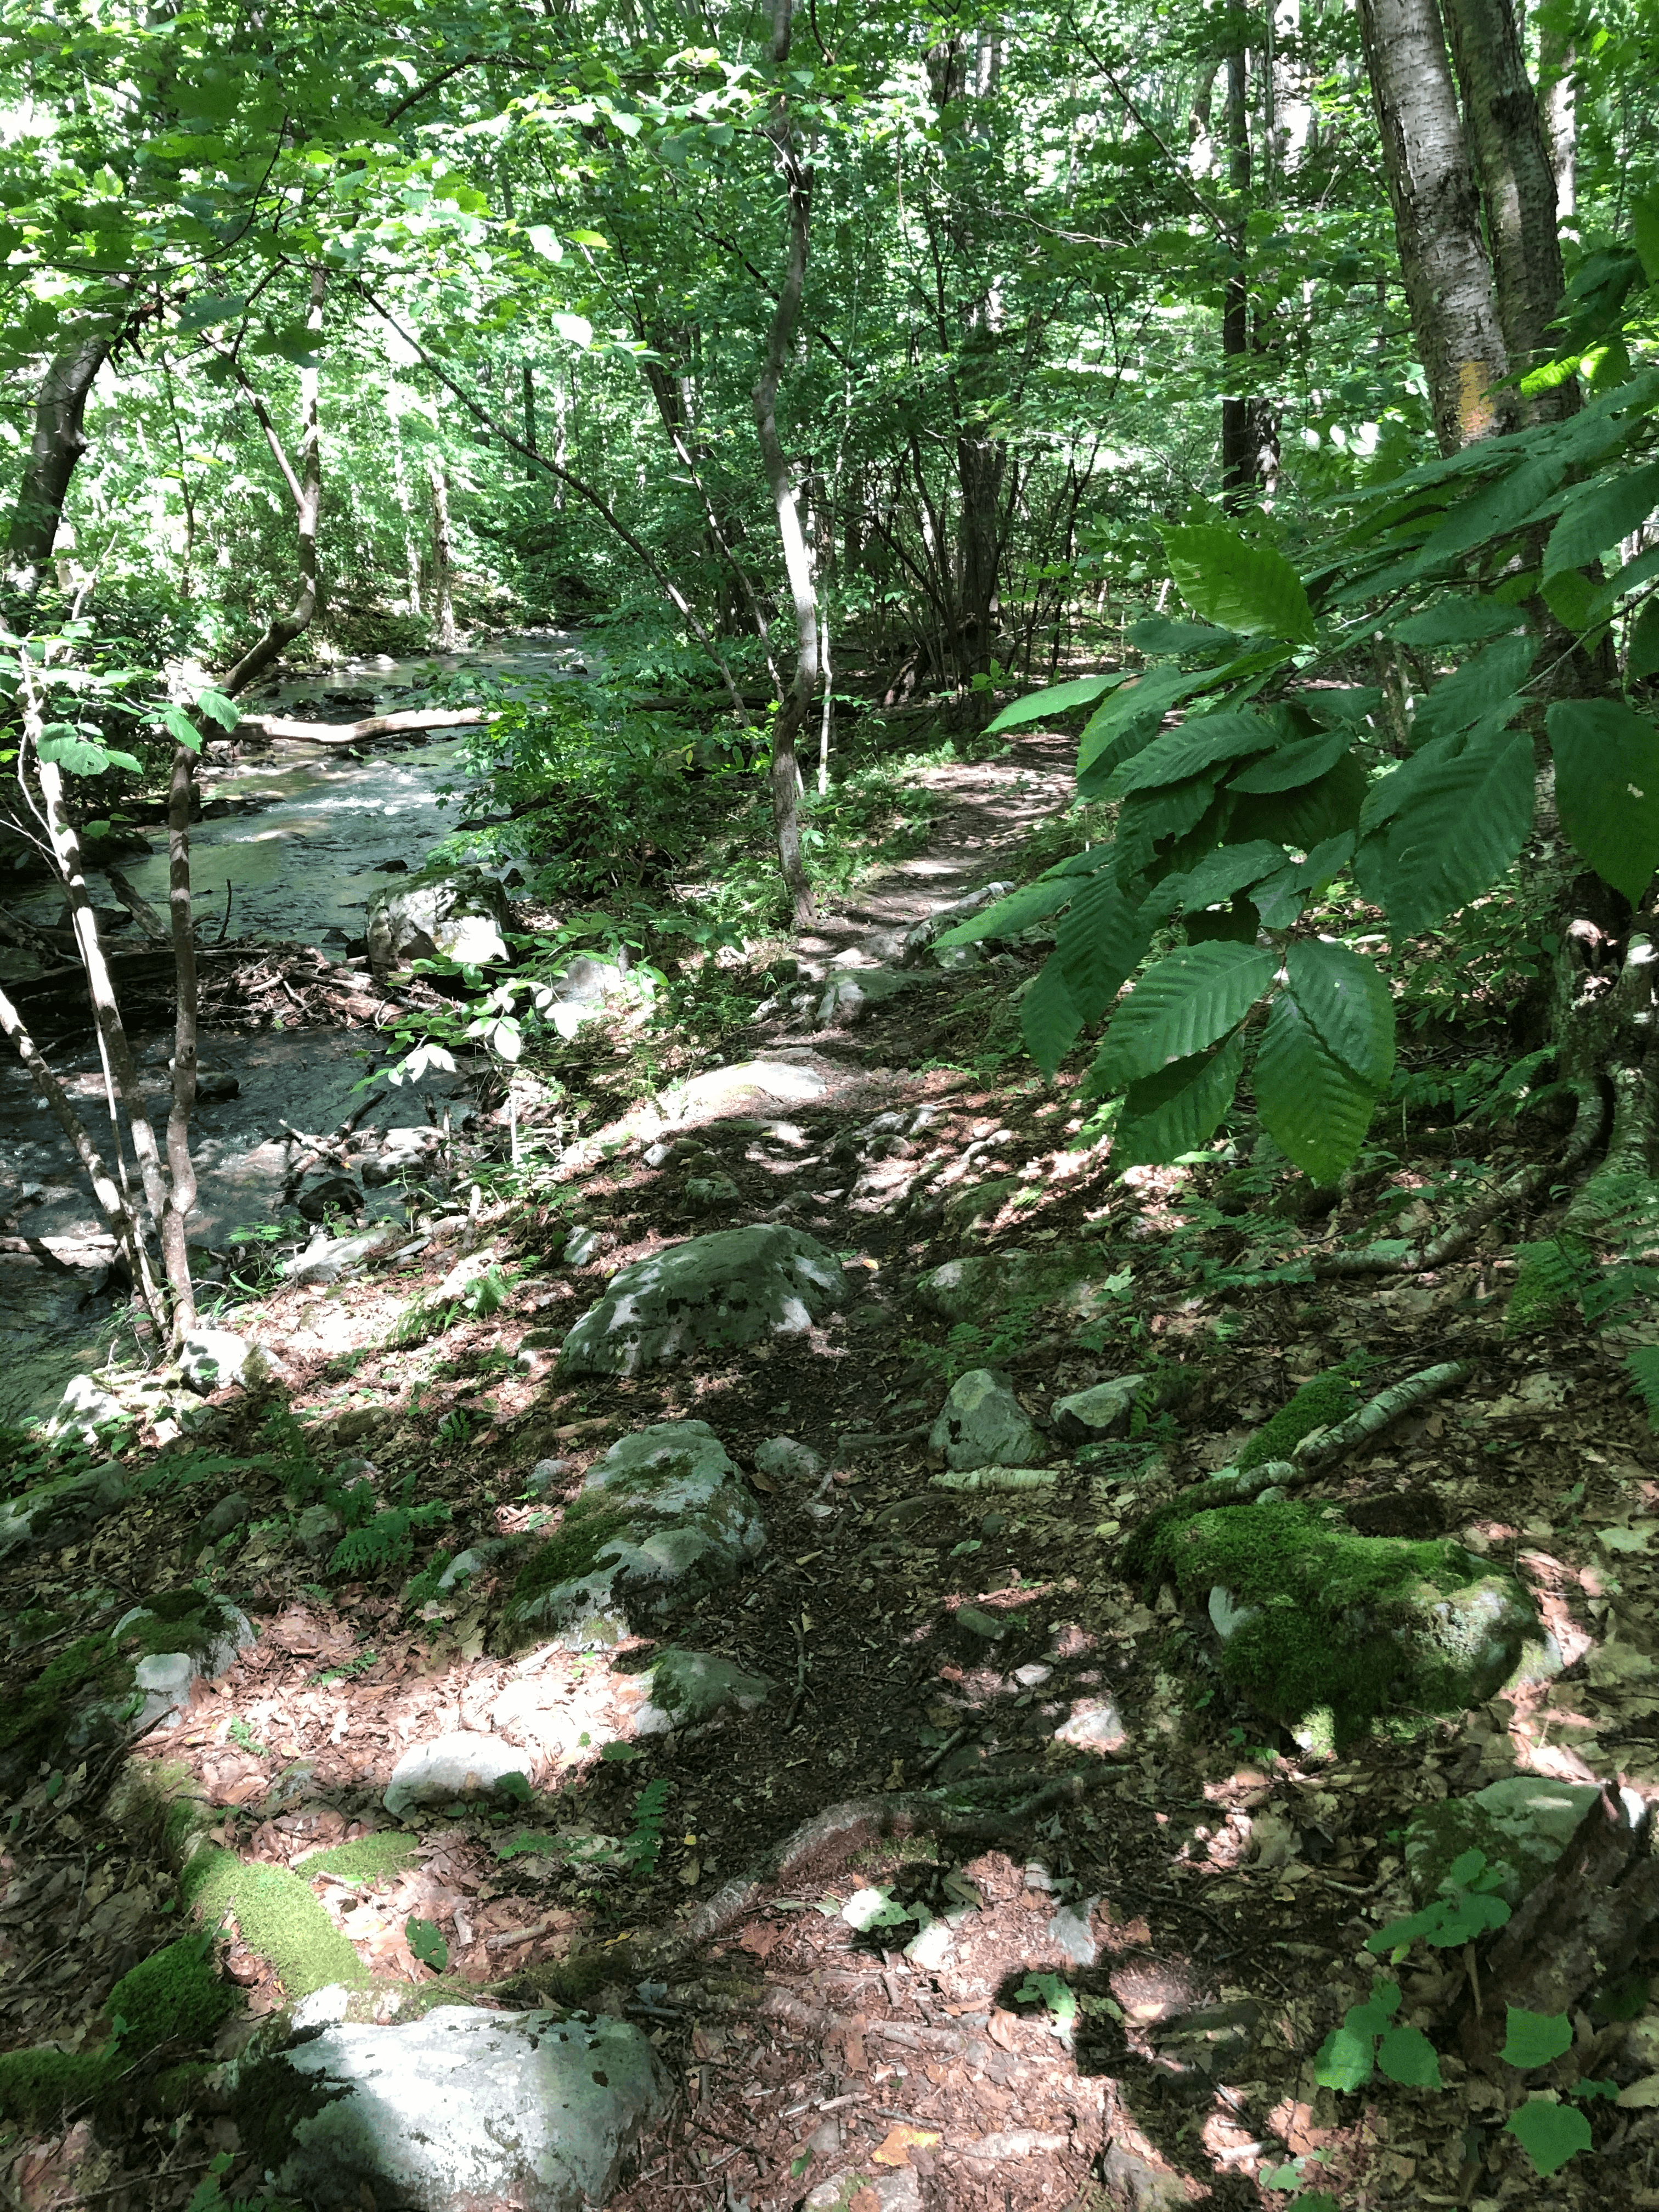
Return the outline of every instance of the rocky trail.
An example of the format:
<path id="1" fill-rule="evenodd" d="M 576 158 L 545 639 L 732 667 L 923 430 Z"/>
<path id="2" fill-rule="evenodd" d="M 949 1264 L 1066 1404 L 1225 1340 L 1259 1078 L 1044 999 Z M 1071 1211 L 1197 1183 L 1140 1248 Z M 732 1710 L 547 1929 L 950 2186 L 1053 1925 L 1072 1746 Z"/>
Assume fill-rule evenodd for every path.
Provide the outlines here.
<path id="1" fill-rule="evenodd" d="M 1559 1135 L 1528 1122 L 1385 1134 L 1340 1194 L 1237 1157 L 1111 1178 L 1104 1136 L 1072 1077 L 1045 1085 L 1013 1050 L 1041 934 L 935 954 L 939 921 L 1011 870 L 1021 832 L 1068 794 L 1063 747 L 1036 737 L 994 763 L 937 770 L 950 796 L 929 850 L 829 913 L 730 1057 L 638 1098 L 589 1024 L 567 1059 L 588 1120 L 537 1188 L 496 1199 L 432 1141 L 368 1156 L 446 1197 L 269 1278 L 180 1377 L 81 1382 L 63 1421 L 84 1439 L 0 1515 L 9 1684 L 0 1940 L 3 2189 L 19 2212 L 278 2200 L 367 2208 L 866 2212 L 1106 2212 L 1168 2205 L 1659 2205 L 1659 2011 L 1648 2009 L 1647 1812 L 1659 1789 L 1654 1635 L 1659 1450 L 1596 1334 L 1559 1304 L 1540 1329 L 1507 1321 L 1517 1237 L 1547 1239 L 1551 1216 L 1491 1227 L 1464 1257 L 1426 1274 L 1320 1274 L 1334 1253 L 1383 1231 L 1420 1238 Z M 1459 1866 L 1516 1911 L 1506 1940 L 1365 1948 Z M 1518 2084 L 1585 2117 L 1595 2151 L 1541 2179 L 1507 2118 Z M 1173 1501 L 1227 1468 L 1299 1565 L 1264 1570 L 1243 1522 Z M 1502 2061 L 1489 2028 L 1507 2004 L 1570 2021 L 1569 2044 L 1528 2069 Z M 1320 2054 L 1386 1969 L 1396 1992 L 1342 2090 Z M 1434 2081 L 1390 2074 L 1388 2035 L 1412 2030 L 1437 2053 Z"/>

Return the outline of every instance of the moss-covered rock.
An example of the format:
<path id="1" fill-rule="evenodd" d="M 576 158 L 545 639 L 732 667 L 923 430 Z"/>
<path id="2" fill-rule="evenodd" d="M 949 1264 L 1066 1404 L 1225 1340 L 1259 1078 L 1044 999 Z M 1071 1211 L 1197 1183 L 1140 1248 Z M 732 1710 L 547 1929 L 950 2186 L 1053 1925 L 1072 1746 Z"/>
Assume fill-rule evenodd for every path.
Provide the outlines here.
<path id="1" fill-rule="evenodd" d="M 192 2049 L 207 2044 L 235 2000 L 233 1994 L 216 1976 L 211 1960 L 211 1938 L 204 1933 L 181 1938 L 135 1966 L 116 1984 L 107 2006 L 112 2033 L 102 2049 L 65 2051 L 44 2047 L 0 2055 L 0 2115 L 25 2125 L 49 2125 L 70 2108 L 96 2104 L 114 2089 L 138 2058 L 166 2042 Z"/>
<path id="2" fill-rule="evenodd" d="M 655 1425 L 617 1442 L 592 1471 L 553 1535 L 526 1559 L 506 1615 L 508 1638 L 514 1641 L 553 1632 L 573 1646 L 605 1644 L 654 1627 L 674 1608 L 734 1576 L 765 1544 L 765 1528 L 738 1471 L 706 1423 L 686 1421 Z"/>
<path id="3" fill-rule="evenodd" d="M 642 1367 L 673 1362 L 702 1352 L 724 1353 L 769 1338 L 801 1335 L 847 1303 L 846 1284 L 836 1257 L 806 1233 L 775 1222 L 717 1231 L 663 1249 L 617 1272 L 604 1297 L 579 1320 L 564 1340 L 560 1365 L 566 1374 L 631 1374 Z"/>
<path id="4" fill-rule="evenodd" d="M 1548 1664 L 1547 1640 L 1526 1593 L 1514 1578 L 1448 1541 L 1416 1542 L 1357 1535 L 1334 1510 L 1281 1501 L 1226 1506 L 1185 1515 L 1164 1514 L 1132 1549 L 1132 1564 L 1147 1579 L 1170 1580 L 1192 1606 L 1207 1613 L 1218 1642 L 1222 1675 L 1312 1747 L 1339 1746 L 1385 1715 L 1425 1716 L 1460 1711 L 1495 1694 L 1531 1655 L 1535 1664 Z"/>

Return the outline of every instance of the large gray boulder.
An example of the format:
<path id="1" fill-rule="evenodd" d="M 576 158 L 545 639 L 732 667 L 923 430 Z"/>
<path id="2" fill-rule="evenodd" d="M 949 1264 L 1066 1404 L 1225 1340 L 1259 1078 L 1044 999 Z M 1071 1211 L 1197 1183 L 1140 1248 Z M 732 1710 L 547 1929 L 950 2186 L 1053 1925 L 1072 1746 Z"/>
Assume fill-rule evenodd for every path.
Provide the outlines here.
<path id="1" fill-rule="evenodd" d="M 911 975 L 878 967 L 840 972 L 830 978 L 816 1009 L 816 1022 L 820 1028 L 837 1024 L 846 1028 L 861 1020 L 874 1007 L 909 988 L 918 979 Z"/>
<path id="2" fill-rule="evenodd" d="M 948 1466 L 957 1470 L 994 1466 L 1029 1467 L 1040 1463 L 1043 1455 L 1043 1441 L 1005 1377 L 984 1369 L 963 1375 L 952 1387 L 929 1437 L 930 1449 L 944 1455 Z"/>
<path id="3" fill-rule="evenodd" d="M 64 1477 L 26 1492 L 0 1509 L 0 1559 L 16 1549 L 49 1540 L 60 1545 L 73 1542 L 124 1500 L 126 1490 L 123 1470 L 112 1462 L 82 1474 Z"/>
<path id="4" fill-rule="evenodd" d="M 730 1580 L 765 1544 L 765 1528 L 738 1471 L 706 1423 L 686 1421 L 654 1425 L 617 1442 L 591 1472 L 552 1538 L 531 1555 L 519 1577 L 507 1618 L 514 1638 L 553 1636 L 571 1649 L 615 1642 L 626 1634 L 652 1632 L 666 1614 L 709 1588 Z"/>
<path id="5" fill-rule="evenodd" d="M 374 974 L 382 977 L 409 967 L 414 960 L 442 957 L 478 966 L 507 957 L 503 933 L 510 927 L 510 908 L 500 882 L 477 867 L 430 869 L 377 893 L 370 905 L 367 932 L 368 956 Z"/>
<path id="6" fill-rule="evenodd" d="M 469 2206 L 511 2205 L 516 2212 L 572 2212 L 607 2201 L 641 2133 L 666 2110 L 667 2079 L 641 2029 L 612 2018 L 562 2020 L 548 2010 L 511 2014 L 464 2006 L 440 2006 L 408 2027 L 332 2025 L 289 2048 L 276 2063 L 292 2071 L 294 2095 L 286 2112 L 267 2073 L 261 2079 L 263 2152 L 274 2169 L 277 2190 L 325 2211 L 375 2203 L 416 2212 L 461 2212 Z"/>
<path id="7" fill-rule="evenodd" d="M 88 1374 L 74 1376 L 65 1388 L 58 1407 L 47 1429 L 52 1437 L 74 1437 L 90 1449 L 97 1443 L 102 1431 L 132 1418 L 130 1410 L 108 1389 Z"/>
<path id="8" fill-rule="evenodd" d="M 1091 1263 L 1083 1255 L 1059 1250 L 1039 1254 L 1015 1249 L 1001 1253 L 968 1256 L 945 1262 L 917 1278 L 914 1291 L 919 1306 L 951 1322 L 978 1322 L 1001 1313 L 1018 1300 L 1037 1299 L 1081 1316 L 1093 1310 L 1099 1281 L 1090 1279 Z"/>
<path id="9" fill-rule="evenodd" d="M 569 1374 L 624 1374 L 692 1354 L 740 1348 L 765 1338 L 801 1334 L 846 1301 L 842 1268 L 833 1255 L 805 1233 L 774 1222 L 713 1232 L 665 1249 L 617 1272 L 602 1299 L 577 1322 L 564 1340 L 561 1365 Z"/>

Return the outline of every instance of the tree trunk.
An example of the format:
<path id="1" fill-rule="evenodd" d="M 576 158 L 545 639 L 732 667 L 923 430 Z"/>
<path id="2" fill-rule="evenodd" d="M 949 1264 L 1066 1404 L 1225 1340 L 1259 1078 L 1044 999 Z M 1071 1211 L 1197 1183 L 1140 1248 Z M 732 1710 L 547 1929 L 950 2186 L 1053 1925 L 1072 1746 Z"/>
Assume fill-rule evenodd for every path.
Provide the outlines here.
<path id="1" fill-rule="evenodd" d="M 526 361 L 521 366 L 521 386 L 525 443 L 533 455 L 538 450 L 536 398 L 532 366 Z M 526 480 L 532 483 L 537 480 L 538 471 L 533 460 L 526 464 Z"/>
<path id="2" fill-rule="evenodd" d="M 1557 183 L 1538 102 L 1528 73 L 1511 0 L 1446 0 L 1447 20 L 1483 204 L 1498 318 L 1511 373 L 1523 373 L 1550 351 L 1546 332 L 1561 304 L 1565 285 L 1557 224 Z M 1570 378 L 1522 404 L 1524 416 L 1530 420 L 1559 419 L 1577 410 L 1577 381 Z"/>
<path id="3" fill-rule="evenodd" d="M 1545 22 L 1540 22 L 1540 104 L 1555 185 L 1555 209 L 1558 234 L 1577 237 L 1577 120 L 1576 47 L 1569 41 L 1565 42 Z"/>
<path id="4" fill-rule="evenodd" d="M 272 619 L 261 639 L 233 665 L 222 687 L 234 697 L 273 665 L 288 646 L 310 626 L 320 606 L 318 546 L 321 474 L 319 371 L 309 367 L 300 371 L 300 436 L 298 471 L 290 463 L 261 400 L 246 384 L 255 412 L 295 504 L 299 591 L 289 613 Z M 307 329 L 320 334 L 327 276 L 321 267 L 312 269 Z"/>
<path id="5" fill-rule="evenodd" d="M 5 584 L 15 616 L 26 617 L 36 597 L 53 550 L 71 477 L 88 441 L 82 427 L 85 405 L 97 373 L 111 351 L 112 335 L 88 336 L 50 360 L 38 392 L 31 446 L 15 498 L 8 535 Z"/>
<path id="6" fill-rule="evenodd" d="M 1224 291 L 1222 348 L 1225 363 L 1243 365 L 1249 352 L 1247 198 L 1251 175 L 1246 100 L 1248 60 L 1241 51 L 1226 58 L 1225 130 L 1229 160 L 1229 182 L 1234 202 L 1229 239 L 1229 266 Z M 1221 398 L 1221 471 L 1224 505 L 1234 511 L 1252 505 L 1259 487 L 1248 396 L 1242 392 Z"/>
<path id="7" fill-rule="evenodd" d="M 197 1182 L 188 1133 L 197 1090 L 198 991 L 191 900 L 189 830 L 195 756 L 180 743 L 174 747 L 168 804 L 169 915 L 175 965 L 176 1004 L 172 1102 L 167 1132 L 167 1157 L 171 1186 L 161 1224 L 162 1260 L 172 1297 L 172 1334 L 175 1347 L 195 1323 L 196 1310 L 188 1249 L 187 1223 L 197 1200 Z"/>
<path id="8" fill-rule="evenodd" d="M 811 169 L 799 164 L 784 96 L 781 90 L 767 129 L 776 149 L 786 192 L 788 227 L 786 273 L 769 335 L 762 373 L 752 391 L 752 408 L 768 483 L 771 491 L 796 621 L 797 650 L 793 678 L 780 702 L 774 722 L 770 780 L 773 814 L 781 871 L 792 899 L 798 927 L 812 919 L 814 900 L 801 854 L 799 823 L 800 779 L 796 746 L 818 678 L 818 638 L 816 594 L 800 516 L 797 487 L 776 424 L 776 401 L 782 370 L 793 338 L 802 299 L 808 253 Z M 783 69 L 789 53 L 793 0 L 775 0 L 771 58 L 774 68 Z"/>
<path id="9" fill-rule="evenodd" d="M 454 652 L 458 641 L 453 597 L 453 562 L 448 495 L 449 482 L 447 466 L 441 455 L 434 454 L 428 459 L 432 516 L 431 608 L 434 622 L 433 644 L 439 652 Z"/>
<path id="10" fill-rule="evenodd" d="M 1443 454 L 1512 426 L 1514 399 L 1493 387 L 1507 374 L 1508 358 L 1496 307 L 1469 154 L 1436 0 L 1361 0 L 1361 21 L 1410 316 L 1427 379 L 1434 429 Z"/>

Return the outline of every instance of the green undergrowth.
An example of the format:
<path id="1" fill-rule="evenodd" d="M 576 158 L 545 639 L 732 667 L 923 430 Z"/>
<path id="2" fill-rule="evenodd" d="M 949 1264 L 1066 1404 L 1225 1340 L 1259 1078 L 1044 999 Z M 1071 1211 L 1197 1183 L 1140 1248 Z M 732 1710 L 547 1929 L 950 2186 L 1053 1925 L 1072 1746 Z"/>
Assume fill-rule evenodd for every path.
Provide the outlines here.
<path id="1" fill-rule="evenodd" d="M 204 1843 L 191 1859 L 180 1880 L 180 1899 L 206 1923 L 214 1925 L 234 1915 L 243 1943 L 270 1964 L 290 2002 L 330 1984 L 365 1987 L 370 1977 L 348 1938 L 335 1926 L 305 1878 L 283 1868 L 245 1863 L 228 1850 Z"/>
<path id="2" fill-rule="evenodd" d="M 0 2055 L 0 2114 L 23 2125 L 48 2125 L 73 2109 L 104 2102 L 142 2058 L 165 2043 L 198 2049 L 210 2040 L 235 2000 L 213 1971 L 210 1936 L 204 1933 L 181 1938 L 136 1966 L 115 1984 L 108 2002 L 110 2036 L 100 2050 L 67 2051 L 43 2047 Z"/>
<path id="3" fill-rule="evenodd" d="M 1513 1673 L 1536 1623 L 1520 1586 L 1450 1541 L 1364 1537 L 1350 1530 L 1334 1510 L 1285 1502 L 1226 1506 L 1187 1514 L 1166 1510 L 1139 1532 L 1126 1557 L 1127 1572 L 1148 1583 L 1171 1581 L 1188 1604 L 1206 1607 L 1217 1589 L 1229 1595 L 1233 1608 L 1218 1662 L 1223 1678 L 1319 1748 L 1340 1747 L 1385 1716 L 1426 1716 L 1461 1711 L 1493 1694 Z"/>

